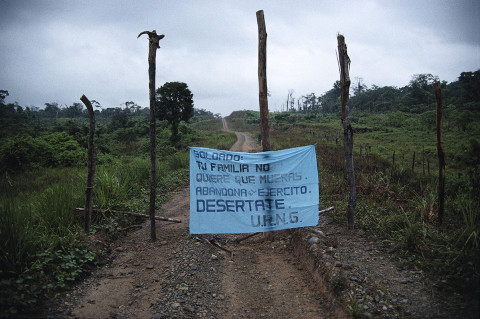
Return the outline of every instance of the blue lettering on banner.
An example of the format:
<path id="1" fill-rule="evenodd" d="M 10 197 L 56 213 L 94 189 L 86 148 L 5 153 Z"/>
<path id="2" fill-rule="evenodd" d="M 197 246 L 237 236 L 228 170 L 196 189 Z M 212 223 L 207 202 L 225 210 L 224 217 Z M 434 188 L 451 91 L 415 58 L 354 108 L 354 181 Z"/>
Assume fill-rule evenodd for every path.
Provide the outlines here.
<path id="1" fill-rule="evenodd" d="M 249 153 L 233 152 L 194 147 L 190 148 L 190 233 L 194 234 L 217 233 L 244 233 L 302 227 L 318 225 L 318 206 L 319 202 L 317 165 L 314 145 L 283 150 L 259 153 Z"/>

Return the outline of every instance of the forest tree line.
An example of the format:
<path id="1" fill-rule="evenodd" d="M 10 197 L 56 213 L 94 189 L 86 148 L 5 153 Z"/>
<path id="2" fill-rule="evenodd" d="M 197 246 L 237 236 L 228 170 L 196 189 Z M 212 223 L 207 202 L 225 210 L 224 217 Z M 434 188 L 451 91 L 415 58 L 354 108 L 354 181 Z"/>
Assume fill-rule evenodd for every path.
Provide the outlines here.
<path id="1" fill-rule="evenodd" d="M 376 113 L 380 112 L 399 111 L 420 114 L 435 108 L 435 97 L 433 85 L 436 81 L 440 82 L 444 100 L 444 107 L 451 111 L 471 113 L 480 111 L 480 70 L 473 72 L 462 72 L 456 81 L 449 83 L 445 81 L 439 81 L 438 77 L 431 74 L 418 74 L 414 75 L 408 85 L 400 88 L 389 86 L 381 87 L 373 84 L 369 89 L 363 82 L 363 78 L 356 78 L 351 85 L 351 91 L 350 106 L 352 110 Z M 312 93 L 302 96 L 296 100 L 293 96 L 293 90 L 290 90 L 287 99 L 288 106 L 285 108 L 290 112 L 313 113 L 336 113 L 340 108 L 340 82 L 336 81 L 330 90 L 319 96 Z"/>
<path id="2" fill-rule="evenodd" d="M 56 103 L 45 103 L 45 107 L 41 109 L 34 107 L 23 107 L 15 103 L 4 103 L 9 92 L 5 90 L 0 90 L 0 172 L 15 173 L 43 167 L 57 168 L 84 165 L 86 161 L 86 153 L 88 130 L 88 115 L 85 107 L 79 103 L 74 103 L 70 106 L 60 106 Z M 108 108 L 102 108 L 97 101 L 93 100 L 92 104 L 96 107 L 95 112 L 96 123 L 95 138 L 99 153 L 99 163 L 111 161 L 115 157 L 122 154 L 134 154 L 139 155 L 148 153 L 148 142 L 149 126 L 148 122 L 149 108 L 143 108 L 131 100 L 123 103 L 122 107 Z M 168 129 L 173 119 L 159 117 L 158 127 L 161 133 L 158 139 L 165 149 L 166 154 L 174 153 L 176 149 L 187 147 L 181 143 L 168 144 L 168 136 L 172 141 L 172 136 L 176 134 L 175 143 L 180 141 L 178 134 L 191 136 L 193 131 L 183 124 L 179 127 L 180 122 L 185 120 L 191 123 L 218 118 L 220 114 L 214 114 L 204 109 L 194 109 L 192 100 L 188 114 L 171 110 L 167 112 L 179 115 L 171 135 Z M 162 111 L 157 114 L 162 115 Z"/>
<path id="3" fill-rule="evenodd" d="M 86 108 L 80 103 L 74 103 L 69 106 L 62 106 L 55 102 L 45 103 L 43 108 L 32 106 L 22 106 L 17 103 L 5 103 L 10 92 L 0 89 L 0 171 L 22 171 L 37 167 L 56 167 L 82 165 L 85 161 L 86 137 L 88 133 Z M 427 127 L 435 127 L 435 99 L 433 84 L 439 78 L 430 74 L 416 74 L 406 87 L 399 88 L 388 86 L 381 87 L 374 85 L 368 88 L 359 77 L 352 85 L 350 103 L 355 121 L 356 114 L 391 113 L 389 125 L 400 127 L 406 121 L 408 114 L 417 114 L 421 120 L 418 124 Z M 121 142 L 124 148 L 121 152 L 146 149 L 142 139 L 148 137 L 148 108 L 144 108 L 132 101 L 126 101 L 119 107 L 103 107 L 99 102 L 92 100 L 97 121 L 96 136 L 101 157 L 111 155 L 115 156 L 119 150 L 113 147 L 111 141 Z M 444 101 L 443 105 L 446 129 L 456 128 L 465 131 L 475 125 L 480 118 L 480 70 L 473 72 L 462 72 L 456 81 L 449 83 L 442 81 L 441 85 Z M 294 101 L 293 90 L 289 91 L 288 101 L 290 105 L 288 113 L 304 113 L 314 117 L 326 114 L 338 113 L 340 108 L 340 86 L 337 80 L 332 89 L 317 97 L 313 92 Z M 204 109 L 194 109 L 193 117 L 189 119 L 190 123 L 221 117 Z M 272 116 L 273 124 L 282 116 L 288 116 L 287 112 Z M 182 126 L 179 134 L 187 134 L 188 126 Z M 167 126 L 161 120 L 159 125 Z"/>

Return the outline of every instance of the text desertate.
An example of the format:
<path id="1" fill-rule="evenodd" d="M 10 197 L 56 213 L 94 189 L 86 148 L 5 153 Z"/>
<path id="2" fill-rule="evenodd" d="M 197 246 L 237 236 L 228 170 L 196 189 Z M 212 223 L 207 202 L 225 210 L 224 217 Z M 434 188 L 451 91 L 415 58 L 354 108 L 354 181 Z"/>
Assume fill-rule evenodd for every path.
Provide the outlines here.
<path id="1" fill-rule="evenodd" d="M 245 212 L 273 210 L 278 210 L 285 209 L 284 199 L 271 199 L 249 200 L 238 199 L 238 200 L 210 199 L 196 199 L 196 211 L 200 213 L 203 212 Z"/>

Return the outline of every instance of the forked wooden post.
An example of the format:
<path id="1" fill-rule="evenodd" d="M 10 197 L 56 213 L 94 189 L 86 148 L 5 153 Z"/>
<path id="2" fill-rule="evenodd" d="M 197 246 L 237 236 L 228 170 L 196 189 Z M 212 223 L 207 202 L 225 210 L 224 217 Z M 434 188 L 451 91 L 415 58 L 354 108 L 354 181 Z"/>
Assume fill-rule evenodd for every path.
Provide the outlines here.
<path id="1" fill-rule="evenodd" d="M 442 127 L 442 95 L 440 86 L 438 82 L 435 82 L 434 84 L 436 99 L 436 126 L 437 144 L 437 148 L 439 163 L 439 170 L 438 193 L 438 221 L 440 225 L 443 223 L 444 211 L 445 184 L 445 151 L 443 146 Z"/>
<path id="2" fill-rule="evenodd" d="M 262 151 L 270 151 L 269 126 L 268 96 L 267 84 L 266 67 L 266 48 L 267 36 L 264 16 L 263 9 L 256 12 L 258 28 L 258 69 L 259 91 L 259 99 L 260 115 L 262 143 Z"/>
<path id="3" fill-rule="evenodd" d="M 152 31 L 144 31 L 139 34 L 137 38 L 146 33 L 149 37 L 149 50 L 148 61 L 149 67 L 148 71 L 149 75 L 149 91 L 150 113 L 150 187 L 150 199 L 149 212 L 151 228 L 151 240 L 156 241 L 155 214 L 156 188 L 156 129 L 155 106 L 155 85 L 156 63 L 156 50 L 160 48 L 159 41 L 164 38 L 164 34 L 158 35 L 155 30 Z"/>
<path id="4" fill-rule="evenodd" d="M 87 164 L 87 179 L 85 195 L 85 204 L 84 227 L 84 231 L 89 234 L 90 231 L 91 220 L 93 201 L 93 196 L 94 180 L 96 160 L 96 149 L 94 145 L 95 122 L 94 115 L 94 111 L 91 103 L 85 95 L 82 95 L 80 99 L 85 105 L 88 111 L 89 117 L 90 126 L 89 130 Z"/>
<path id="5" fill-rule="evenodd" d="M 347 223 L 348 229 L 354 229 L 354 220 L 356 201 L 356 194 L 355 177 L 353 157 L 353 127 L 352 129 L 349 113 L 350 113 L 349 104 L 349 89 L 351 81 L 349 75 L 350 59 L 347 53 L 347 47 L 345 43 L 345 37 L 339 33 L 337 37 L 338 45 L 338 53 L 340 72 L 341 94 L 341 104 L 342 108 L 341 113 L 341 119 L 344 132 L 344 146 L 349 196 L 348 200 Z"/>

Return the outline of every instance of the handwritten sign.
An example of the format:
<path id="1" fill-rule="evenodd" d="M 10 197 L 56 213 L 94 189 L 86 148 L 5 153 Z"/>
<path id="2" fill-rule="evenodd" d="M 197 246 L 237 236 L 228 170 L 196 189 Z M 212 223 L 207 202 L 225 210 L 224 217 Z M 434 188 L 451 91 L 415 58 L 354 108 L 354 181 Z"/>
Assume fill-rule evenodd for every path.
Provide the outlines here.
<path id="1" fill-rule="evenodd" d="M 190 148 L 190 233 L 194 234 L 219 233 L 241 233 L 260 232 L 317 225 L 319 200 L 317 164 L 314 146 L 306 146 L 277 151 L 258 153 L 248 153 L 234 152 L 194 147 Z"/>

